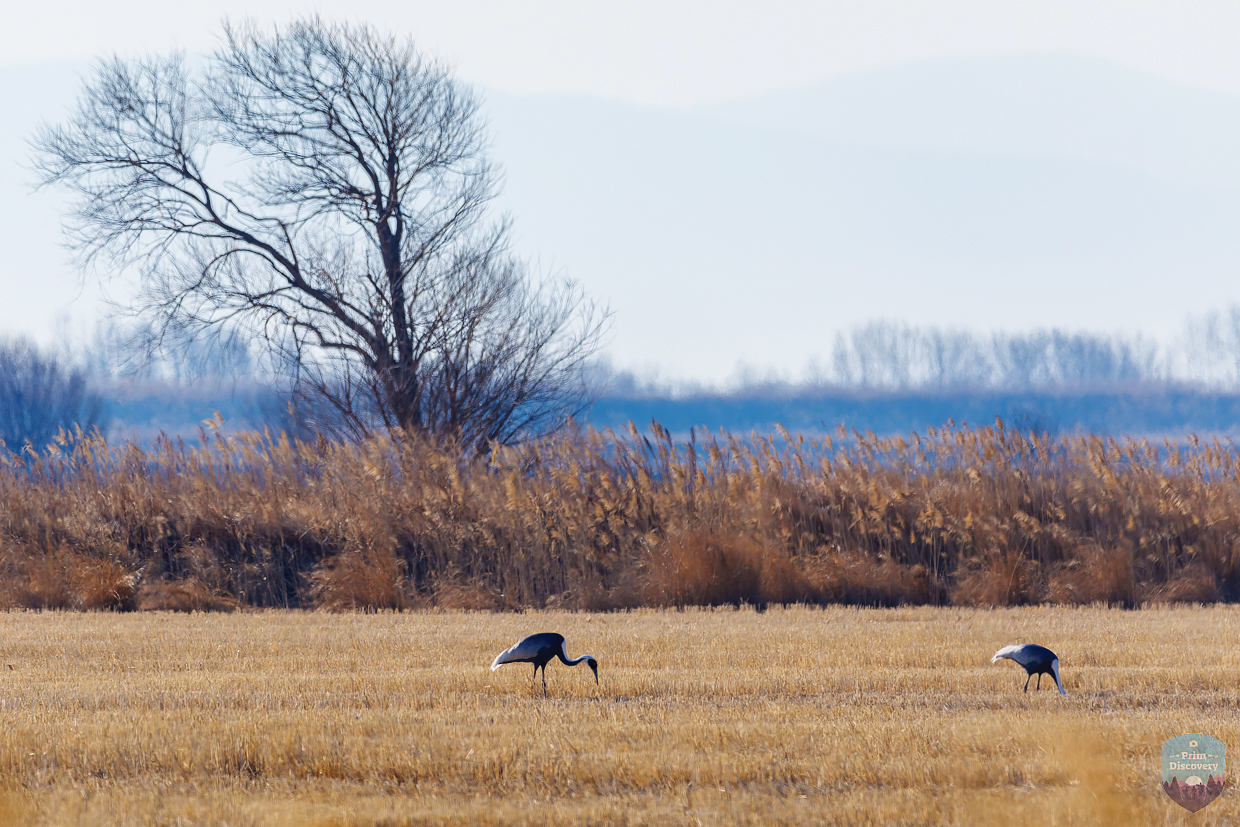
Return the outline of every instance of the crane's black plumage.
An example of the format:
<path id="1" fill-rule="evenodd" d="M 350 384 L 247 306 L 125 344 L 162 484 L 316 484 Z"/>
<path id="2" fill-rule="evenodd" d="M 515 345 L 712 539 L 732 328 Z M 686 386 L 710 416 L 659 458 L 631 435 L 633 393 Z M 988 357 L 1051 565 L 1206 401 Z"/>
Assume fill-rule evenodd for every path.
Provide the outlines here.
<path id="1" fill-rule="evenodd" d="M 598 684 L 598 661 L 592 656 L 587 654 L 571 660 L 567 656 L 565 639 L 561 634 L 548 632 L 528 636 L 498 655 L 491 664 L 492 671 L 507 663 L 527 662 L 534 664 L 534 676 L 536 680 L 540 667 L 543 671 L 543 688 L 546 692 L 545 666 L 557 656 L 565 665 L 572 666 L 584 662 L 591 668 Z"/>
<path id="2" fill-rule="evenodd" d="M 1011 659 L 1025 668 L 1028 673 L 1024 691 L 1027 692 L 1028 683 L 1034 674 L 1039 675 L 1036 689 L 1040 689 L 1041 674 L 1048 674 L 1052 676 L 1061 694 L 1066 695 L 1059 674 L 1059 659 L 1050 649 L 1034 644 L 1010 645 L 999 650 L 992 658 L 992 664 L 1000 659 Z"/>

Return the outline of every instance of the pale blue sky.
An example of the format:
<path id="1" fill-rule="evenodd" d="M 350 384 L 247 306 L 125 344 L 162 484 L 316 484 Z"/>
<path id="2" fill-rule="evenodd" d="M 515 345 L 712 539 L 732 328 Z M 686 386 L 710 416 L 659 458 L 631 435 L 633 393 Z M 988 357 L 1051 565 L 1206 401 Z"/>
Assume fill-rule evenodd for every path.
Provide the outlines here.
<path id="1" fill-rule="evenodd" d="M 455 63 L 465 78 L 488 87 L 524 94 L 579 93 L 657 104 L 680 105 L 728 99 L 810 84 L 843 74 L 929 58 L 1063 51 L 1093 56 L 1201 86 L 1240 93 L 1240 3 L 1191 0 L 941 0 L 771 0 L 767 2 L 631 0 L 618 4 L 575 0 L 322 0 L 313 4 L 279 0 L 219 0 L 209 3 L 171 3 L 166 0 L 58 0 L 53 7 L 35 2 L 8 4 L 0 34 L 0 63 L 6 64 L 178 48 L 203 51 L 212 45 L 222 15 L 277 21 L 309 10 L 415 33 L 421 43 Z"/>
<path id="2" fill-rule="evenodd" d="M 58 118 L 72 100 L 76 74 L 94 56 L 211 48 L 224 14 L 276 21 L 310 9 L 415 35 L 421 45 L 455 63 L 461 77 L 487 89 L 497 157 L 509 174 L 502 206 L 512 212 L 521 249 L 549 269 L 569 275 L 617 310 L 609 353 L 615 364 L 687 379 L 722 381 L 741 363 L 795 377 L 811 359 L 827 360 L 835 332 L 876 317 L 990 330 L 1054 325 L 1172 337 L 1184 316 L 1240 300 L 1240 148 L 1240 4 L 1123 2 L 624 3 L 530 2 L 401 3 L 367 0 L 302 5 L 268 0 L 230 0 L 205 6 L 150 0 L 114 4 L 61 0 L 53 16 L 32 3 L 10 11 L 0 34 L 0 88 L 10 117 L 0 123 L 0 327 L 49 340 L 59 331 L 88 332 L 101 312 L 93 285 L 81 290 L 66 253 L 57 247 L 60 202 L 56 193 L 29 194 L 22 141 L 42 118 Z"/>

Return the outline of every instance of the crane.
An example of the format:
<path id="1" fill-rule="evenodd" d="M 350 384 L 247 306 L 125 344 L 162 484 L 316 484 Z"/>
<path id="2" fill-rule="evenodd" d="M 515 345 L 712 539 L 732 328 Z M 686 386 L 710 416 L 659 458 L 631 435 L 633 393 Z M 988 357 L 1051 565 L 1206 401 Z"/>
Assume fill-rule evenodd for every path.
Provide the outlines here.
<path id="1" fill-rule="evenodd" d="M 575 659 L 568 659 L 565 638 L 558 633 L 546 632 L 527 636 L 497 656 L 491 664 L 492 671 L 507 663 L 517 663 L 526 662 L 534 664 L 534 678 L 537 678 L 538 670 L 542 667 L 544 695 L 547 691 L 545 672 L 545 666 L 553 659 L 557 657 L 566 665 L 571 666 L 584 662 L 590 667 L 598 685 L 598 662 L 592 655 L 583 655 Z"/>
<path id="2" fill-rule="evenodd" d="M 1038 682 L 1035 689 L 1040 689 L 1041 674 L 1048 674 L 1052 676 L 1061 694 L 1066 695 L 1059 674 L 1059 659 L 1050 649 L 1034 644 L 1004 646 L 992 656 L 991 664 L 1001 659 L 1010 659 L 1024 667 L 1028 675 L 1024 689 L 1027 693 L 1028 682 L 1034 674 L 1038 674 Z"/>

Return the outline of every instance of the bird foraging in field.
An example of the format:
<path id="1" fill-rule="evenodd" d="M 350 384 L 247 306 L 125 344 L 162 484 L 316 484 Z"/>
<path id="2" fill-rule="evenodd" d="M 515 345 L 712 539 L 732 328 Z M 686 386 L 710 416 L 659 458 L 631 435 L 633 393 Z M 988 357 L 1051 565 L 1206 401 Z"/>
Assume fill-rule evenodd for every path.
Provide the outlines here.
<path id="1" fill-rule="evenodd" d="M 1001 659 L 1009 659 L 1015 661 L 1026 669 L 1028 675 L 1024 689 L 1027 693 L 1028 683 L 1034 674 L 1038 674 L 1038 682 L 1035 689 L 1040 689 L 1041 674 L 1048 674 L 1052 676 L 1061 694 L 1066 695 L 1059 675 L 1059 659 L 1050 649 L 1034 644 L 1009 645 L 996 652 L 991 661 L 993 663 Z"/>
<path id="2" fill-rule="evenodd" d="M 534 676 L 536 680 L 539 668 L 543 669 L 543 687 L 546 694 L 545 666 L 553 659 L 557 657 L 567 666 L 574 666 L 584 661 L 591 669 L 598 685 L 598 662 L 592 655 L 583 655 L 575 659 L 568 659 L 565 638 L 557 633 L 538 633 L 524 638 L 514 645 L 497 656 L 491 664 L 492 671 L 507 663 L 518 663 L 525 662 L 534 664 Z"/>

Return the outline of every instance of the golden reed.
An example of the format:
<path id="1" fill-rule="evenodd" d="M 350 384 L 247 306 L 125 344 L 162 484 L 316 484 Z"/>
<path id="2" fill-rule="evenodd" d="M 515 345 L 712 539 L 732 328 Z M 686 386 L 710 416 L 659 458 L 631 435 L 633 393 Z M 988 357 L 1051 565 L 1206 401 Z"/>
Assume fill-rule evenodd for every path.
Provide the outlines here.
<path id="1" fill-rule="evenodd" d="M 413 607 L 609 609 L 642 606 L 817 603 L 975 605 L 1207 602 L 1240 598 L 1240 495 L 1234 447 L 1220 441 L 1176 443 L 1023 433 L 996 426 L 931 429 L 927 434 L 885 438 L 841 431 L 833 437 L 701 435 L 679 440 L 660 427 L 618 434 L 579 428 L 482 457 L 416 438 L 383 438 L 355 444 L 224 434 L 212 423 L 197 444 L 164 439 L 148 449 L 67 433 L 42 452 L 3 453 L 0 466 L 0 606 L 37 608 L 226 610 L 247 605 L 375 610 Z"/>

